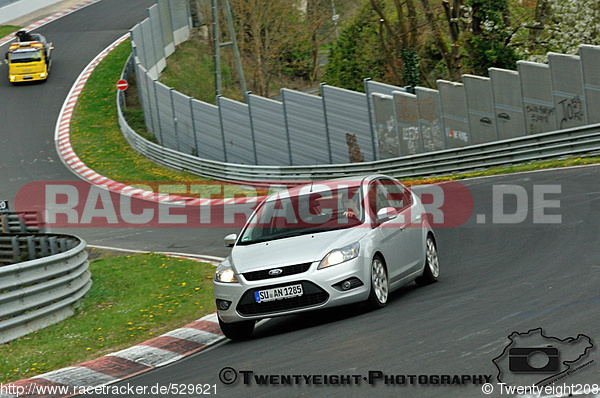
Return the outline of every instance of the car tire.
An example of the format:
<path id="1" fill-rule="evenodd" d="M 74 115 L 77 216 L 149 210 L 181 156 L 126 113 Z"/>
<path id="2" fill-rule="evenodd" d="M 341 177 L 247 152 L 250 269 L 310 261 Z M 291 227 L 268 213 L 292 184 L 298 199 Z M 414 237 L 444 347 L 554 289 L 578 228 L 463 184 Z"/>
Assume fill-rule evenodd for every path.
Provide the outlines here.
<path id="1" fill-rule="evenodd" d="M 219 325 L 224 335 L 228 338 L 232 340 L 245 340 L 249 338 L 253 332 L 255 325 L 255 321 L 245 321 L 230 323 L 224 323 L 219 317 Z"/>
<path id="2" fill-rule="evenodd" d="M 372 260 L 370 273 L 371 277 L 371 289 L 370 294 L 367 300 L 367 304 L 370 308 L 377 309 L 382 308 L 387 304 L 389 293 L 389 282 L 384 261 L 381 257 L 377 255 Z"/>
<path id="3" fill-rule="evenodd" d="M 437 282 L 438 280 L 440 270 L 439 267 L 439 259 L 437 253 L 437 248 L 434 240 L 432 236 L 428 235 L 426 240 L 425 263 L 423 274 L 415 280 L 416 284 L 420 286 L 425 286 Z"/>

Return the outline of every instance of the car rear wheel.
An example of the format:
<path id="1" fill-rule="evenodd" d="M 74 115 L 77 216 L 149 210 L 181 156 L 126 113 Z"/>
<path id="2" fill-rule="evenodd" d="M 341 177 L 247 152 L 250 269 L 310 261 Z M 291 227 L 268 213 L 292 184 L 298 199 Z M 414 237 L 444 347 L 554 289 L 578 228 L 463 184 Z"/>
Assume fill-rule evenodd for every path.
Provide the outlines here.
<path id="1" fill-rule="evenodd" d="M 415 280 L 418 286 L 423 286 L 431 284 L 437 282 L 440 273 L 439 262 L 436 245 L 431 235 L 428 236 L 426 241 L 425 266 L 422 275 Z"/>
<path id="2" fill-rule="evenodd" d="M 371 269 L 371 291 L 367 302 L 370 307 L 376 309 L 384 307 L 388 302 L 389 284 L 387 276 L 387 271 L 384 262 L 379 256 L 375 256 L 372 262 Z"/>
<path id="3" fill-rule="evenodd" d="M 253 332 L 255 325 L 255 321 L 245 321 L 230 323 L 224 323 L 219 317 L 219 324 L 224 336 L 232 340 L 245 340 L 249 338 Z"/>

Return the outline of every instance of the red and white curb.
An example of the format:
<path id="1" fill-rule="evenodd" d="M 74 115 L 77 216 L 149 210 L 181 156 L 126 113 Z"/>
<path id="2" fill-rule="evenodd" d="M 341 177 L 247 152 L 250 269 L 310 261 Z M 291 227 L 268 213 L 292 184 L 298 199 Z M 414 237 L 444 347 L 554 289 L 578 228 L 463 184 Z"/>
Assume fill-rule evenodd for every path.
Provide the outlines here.
<path id="1" fill-rule="evenodd" d="M 96 245 L 88 244 L 87 247 L 92 248 L 103 250 L 107 250 L 128 253 L 142 254 L 151 253 L 160 254 L 165 255 L 170 257 L 186 259 L 210 264 L 216 266 L 220 264 L 224 259 L 223 257 L 212 256 L 208 255 L 201 255 L 189 253 L 173 252 L 163 252 L 136 250 L 105 246 Z"/>
<path id="2" fill-rule="evenodd" d="M 263 197 L 240 197 L 220 199 L 196 198 L 167 194 L 157 193 L 136 188 L 110 179 L 99 174 L 85 165 L 72 148 L 70 140 L 70 124 L 74 108 L 85 85 L 93 71 L 108 54 L 129 37 L 129 33 L 117 40 L 91 61 L 78 78 L 69 93 L 60 112 L 55 131 L 55 141 L 58 154 L 65 165 L 80 178 L 107 190 L 112 192 L 137 198 L 157 202 L 165 202 L 195 206 L 208 205 L 220 205 L 254 203 L 265 198 Z"/>
<path id="3" fill-rule="evenodd" d="M 43 397 L 43 396 L 62 397 L 73 395 L 82 388 L 92 388 L 114 383 L 153 369 L 167 365 L 184 357 L 200 351 L 224 339 L 218 323 L 217 314 L 213 313 L 185 326 L 134 346 L 75 366 L 68 367 L 4 385 L 3 391 L 10 391 L 18 388 L 25 393 L 18 396 L 0 393 L 0 398 Z M 69 394 L 57 394 L 59 387 L 64 388 L 68 387 Z"/>
<path id="4" fill-rule="evenodd" d="M 87 0 L 75 5 L 41 20 L 21 29 L 22 30 L 29 31 L 40 27 L 56 20 L 72 13 L 86 7 L 101 1 L 102 0 Z M 13 33 L 0 39 L 0 46 L 1 46 L 15 39 L 14 34 Z"/>

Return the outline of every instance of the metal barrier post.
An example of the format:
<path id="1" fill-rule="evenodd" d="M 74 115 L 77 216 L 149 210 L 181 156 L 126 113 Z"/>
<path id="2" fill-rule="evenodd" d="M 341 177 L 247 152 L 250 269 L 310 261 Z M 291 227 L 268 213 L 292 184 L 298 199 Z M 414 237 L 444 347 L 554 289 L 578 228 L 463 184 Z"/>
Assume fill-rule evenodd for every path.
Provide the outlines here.
<path id="1" fill-rule="evenodd" d="M 20 247 L 18 240 L 18 236 L 12 236 L 11 238 L 11 242 L 13 254 L 13 262 L 18 262 L 18 260 L 21 256 L 21 252 Z"/>
<path id="2" fill-rule="evenodd" d="M 53 256 L 54 255 L 59 253 L 57 243 L 57 238 L 55 237 L 50 237 L 48 239 L 50 246 L 50 252 Z"/>
<path id="3" fill-rule="evenodd" d="M 36 259 L 36 252 L 35 237 L 33 236 L 27 236 L 27 244 L 28 250 L 29 260 L 32 260 Z"/>
<path id="4" fill-rule="evenodd" d="M 49 255 L 50 251 L 49 250 L 49 244 L 48 237 L 44 236 L 40 238 L 40 251 L 41 257 L 45 257 Z"/>

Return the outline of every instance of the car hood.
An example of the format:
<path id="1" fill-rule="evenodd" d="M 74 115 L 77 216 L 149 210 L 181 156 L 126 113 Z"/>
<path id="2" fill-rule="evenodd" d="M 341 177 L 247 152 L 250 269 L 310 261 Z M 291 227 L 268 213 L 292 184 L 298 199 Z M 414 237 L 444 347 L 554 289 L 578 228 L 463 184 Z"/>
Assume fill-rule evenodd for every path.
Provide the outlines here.
<path id="1" fill-rule="evenodd" d="M 330 250 L 340 248 L 358 241 L 367 233 L 366 228 L 349 228 L 345 229 L 323 232 L 287 238 L 247 245 L 236 245 L 231 252 L 230 260 L 238 273 L 242 273 L 261 269 L 320 261 Z"/>

